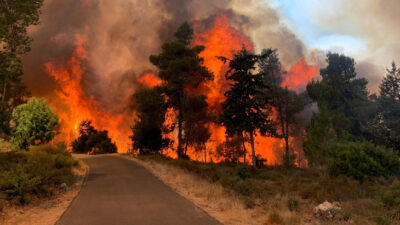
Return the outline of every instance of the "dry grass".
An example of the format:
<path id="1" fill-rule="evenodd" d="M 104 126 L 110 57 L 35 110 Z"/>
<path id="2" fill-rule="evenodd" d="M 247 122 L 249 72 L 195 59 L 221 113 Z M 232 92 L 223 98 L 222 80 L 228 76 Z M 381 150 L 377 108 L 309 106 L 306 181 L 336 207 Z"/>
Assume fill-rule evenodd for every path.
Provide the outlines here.
<path id="1" fill-rule="evenodd" d="M 52 197 L 48 199 L 39 200 L 28 205 L 24 206 L 16 205 L 10 206 L 6 206 L 0 214 L 0 224 L 5 225 L 54 225 L 69 206 L 73 200 L 77 195 L 81 189 L 84 178 L 88 170 L 88 166 L 80 160 L 79 162 L 79 167 L 73 169 L 74 174 L 80 177 L 76 183 L 66 192 L 59 192 Z"/>
<path id="2" fill-rule="evenodd" d="M 289 225 L 300 224 L 319 224 L 319 222 L 314 220 L 312 216 L 312 208 L 308 203 L 300 207 L 307 210 L 303 211 L 297 211 L 291 212 L 287 206 L 288 198 L 279 194 L 272 198 L 264 205 L 260 199 L 254 199 L 254 207 L 249 209 L 245 201 L 230 191 L 228 191 L 219 184 L 210 182 L 182 169 L 173 166 L 155 162 L 156 161 L 144 161 L 134 158 L 126 156 L 121 157 L 127 157 L 132 160 L 143 166 L 175 191 L 205 211 L 223 224 L 228 225 L 254 225 L 275 224 L 285 224 Z M 279 214 L 279 223 L 277 219 Z"/>
<path id="3" fill-rule="evenodd" d="M 400 224 L 400 221 L 391 219 L 385 206 L 380 205 L 381 193 L 392 189 L 397 191 L 396 179 L 382 180 L 375 183 L 366 183 L 364 187 L 365 195 L 362 199 L 358 197 L 358 183 L 345 177 L 331 177 L 320 171 L 299 169 L 265 168 L 257 170 L 251 170 L 247 179 L 240 179 L 242 167 L 219 164 L 205 164 L 183 160 L 174 160 L 151 156 L 135 158 L 130 156 L 122 156 L 129 158 L 142 165 L 178 193 L 192 202 L 222 223 L 232 225 L 240 224 L 247 225 L 258 224 L 263 225 L 272 224 L 295 225 L 299 224 L 310 225 L 326 224 L 330 225 L 345 224 Z M 343 210 L 332 221 L 321 220 L 315 217 L 313 213 L 314 207 L 326 200 L 331 201 L 340 201 Z M 396 217 L 399 213 L 393 209 L 393 213 Z"/>

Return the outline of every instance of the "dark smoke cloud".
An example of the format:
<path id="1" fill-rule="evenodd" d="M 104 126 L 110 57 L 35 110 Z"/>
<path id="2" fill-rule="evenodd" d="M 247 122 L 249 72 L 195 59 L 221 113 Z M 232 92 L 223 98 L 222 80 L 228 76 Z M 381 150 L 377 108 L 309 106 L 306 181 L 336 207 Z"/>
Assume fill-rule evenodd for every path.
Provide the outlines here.
<path id="1" fill-rule="evenodd" d="M 133 0 L 115 0 L 111 1 L 89 0 L 46 0 L 42 11 L 41 24 L 30 31 L 34 39 L 31 52 L 24 57 L 24 67 L 26 74 L 26 81 L 33 94 L 48 97 L 52 96 L 58 85 L 46 73 L 43 65 L 48 62 L 65 63 L 72 55 L 76 46 L 76 34 L 87 38 L 86 47 L 88 54 L 88 59 L 84 62 L 85 72 L 82 82 L 85 93 L 97 100 L 103 108 L 113 113 L 122 113 L 128 108 L 130 97 L 137 87 L 136 78 L 146 71 L 156 69 L 149 63 L 148 56 L 160 51 L 161 44 L 165 41 L 171 40 L 177 27 L 185 21 L 201 21 L 205 24 L 222 11 L 232 9 L 229 16 L 231 25 L 248 35 L 255 45 L 257 51 L 270 47 L 279 49 L 280 56 L 285 66 L 293 64 L 305 55 L 307 51 L 301 41 L 281 22 L 277 13 L 261 0 L 223 0 L 219 1 L 203 0 L 151 0 L 147 1 Z"/>

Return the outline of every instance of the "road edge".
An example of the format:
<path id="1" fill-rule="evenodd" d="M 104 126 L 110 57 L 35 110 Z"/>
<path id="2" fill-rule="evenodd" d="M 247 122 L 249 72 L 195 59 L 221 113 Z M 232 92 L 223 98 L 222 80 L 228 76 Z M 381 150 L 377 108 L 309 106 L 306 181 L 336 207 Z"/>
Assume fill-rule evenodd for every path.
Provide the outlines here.
<path id="1" fill-rule="evenodd" d="M 153 172 L 141 161 L 130 155 L 124 154 L 114 154 L 111 156 L 119 157 L 133 162 L 137 164 L 145 169 L 157 179 L 161 182 L 171 190 L 183 198 L 190 202 L 194 206 L 200 210 L 211 218 L 218 222 L 221 225 L 225 225 L 219 219 L 213 216 L 205 209 L 200 205 L 196 204 L 195 202 L 183 195 L 177 191 L 172 187 L 161 179 Z"/>
<path id="2" fill-rule="evenodd" d="M 56 222 L 55 221 L 54 225 L 58 225 L 66 213 L 70 210 L 72 206 L 77 200 L 80 195 L 81 192 L 84 186 L 86 185 L 88 178 L 90 170 L 90 167 L 82 160 L 78 160 L 85 165 L 85 171 L 86 169 L 85 177 L 84 177 L 82 182 L 79 188 L 80 188 L 77 194 L 72 200 L 69 205 L 66 209 L 60 216 Z"/>

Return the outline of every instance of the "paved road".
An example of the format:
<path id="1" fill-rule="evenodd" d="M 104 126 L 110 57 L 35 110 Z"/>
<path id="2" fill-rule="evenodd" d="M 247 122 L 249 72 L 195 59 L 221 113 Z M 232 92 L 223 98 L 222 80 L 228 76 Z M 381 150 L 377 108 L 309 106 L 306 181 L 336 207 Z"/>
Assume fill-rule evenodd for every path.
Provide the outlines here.
<path id="1" fill-rule="evenodd" d="M 127 224 L 138 225 L 217 225 L 219 223 L 187 200 L 176 193 L 141 166 L 130 160 L 117 156 L 107 155 L 109 156 L 96 156 L 85 159 L 90 168 L 89 176 L 86 184 L 77 198 L 58 223 L 58 225 L 123 225 Z"/>

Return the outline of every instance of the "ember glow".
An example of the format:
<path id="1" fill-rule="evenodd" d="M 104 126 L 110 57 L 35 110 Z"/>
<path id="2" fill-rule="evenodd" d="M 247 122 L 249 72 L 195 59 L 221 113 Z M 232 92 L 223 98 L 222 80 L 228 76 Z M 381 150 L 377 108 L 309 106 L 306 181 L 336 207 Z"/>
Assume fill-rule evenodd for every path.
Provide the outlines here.
<path id="1" fill-rule="evenodd" d="M 305 59 L 301 59 L 300 61 L 291 67 L 289 71 L 287 71 L 283 77 L 282 86 L 282 87 L 286 87 L 291 90 L 298 91 L 296 92 L 304 91 L 307 84 L 308 83 L 312 80 L 312 78 L 316 76 L 318 72 L 318 67 L 316 66 L 311 66 L 307 65 Z"/>
<path id="2" fill-rule="evenodd" d="M 160 85 L 162 81 L 157 77 L 156 77 L 154 73 L 145 73 L 145 74 L 138 78 L 137 81 L 139 83 L 147 87 L 154 87 Z"/>
<path id="3" fill-rule="evenodd" d="M 123 115 L 112 115 L 100 108 L 98 103 L 91 97 L 86 95 L 81 86 L 82 79 L 86 69 L 83 67 L 83 63 L 87 58 L 87 53 L 85 46 L 87 39 L 86 37 L 77 35 L 76 38 L 76 48 L 72 57 L 64 64 L 57 64 L 53 62 L 49 62 L 45 64 L 46 72 L 59 84 L 59 89 L 55 91 L 56 94 L 60 99 L 66 105 L 66 109 L 57 107 L 55 103 L 51 101 L 50 103 L 59 116 L 61 123 L 61 133 L 58 138 L 69 143 L 77 137 L 79 124 L 84 120 L 92 120 L 94 127 L 101 130 L 105 129 L 108 130 L 110 135 L 116 143 L 117 147 L 120 152 L 125 152 L 128 150 L 129 140 L 128 135 L 129 131 L 123 123 L 124 120 Z"/>

